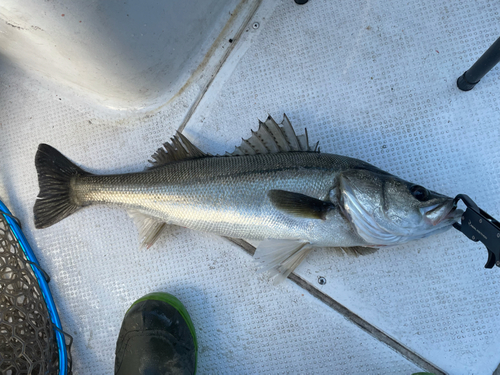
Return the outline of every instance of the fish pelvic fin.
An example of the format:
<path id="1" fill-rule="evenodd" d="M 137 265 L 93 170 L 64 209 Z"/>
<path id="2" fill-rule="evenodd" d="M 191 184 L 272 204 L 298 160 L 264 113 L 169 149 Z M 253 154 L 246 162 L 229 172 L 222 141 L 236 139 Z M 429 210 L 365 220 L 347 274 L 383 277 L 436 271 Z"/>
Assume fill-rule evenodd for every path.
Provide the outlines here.
<path id="1" fill-rule="evenodd" d="M 339 248 L 346 254 L 349 255 L 358 256 L 362 256 L 372 254 L 379 250 L 379 248 L 373 247 L 353 246 L 355 247 L 343 247 Z"/>
<path id="2" fill-rule="evenodd" d="M 71 195 L 71 179 L 77 176 L 87 176 L 91 174 L 78 167 L 58 151 L 54 148 L 46 144 L 40 144 L 35 157 L 35 164 L 37 171 L 40 191 L 34 206 L 34 217 L 35 227 L 38 229 L 46 228 L 60 221 L 78 210 L 81 206 L 74 202 Z"/>
<path id="3" fill-rule="evenodd" d="M 284 281 L 313 249 L 310 243 L 306 241 L 294 240 L 269 239 L 261 242 L 257 248 L 254 255 L 254 259 L 259 265 L 258 273 L 259 273 L 271 270 L 274 278 L 273 283 L 276 285 Z"/>

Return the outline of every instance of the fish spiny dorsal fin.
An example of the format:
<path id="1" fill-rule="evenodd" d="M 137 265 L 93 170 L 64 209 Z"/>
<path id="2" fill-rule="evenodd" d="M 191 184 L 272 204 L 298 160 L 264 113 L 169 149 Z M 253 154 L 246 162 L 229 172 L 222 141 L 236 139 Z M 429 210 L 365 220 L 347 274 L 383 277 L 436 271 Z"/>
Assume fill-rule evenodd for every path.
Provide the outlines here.
<path id="1" fill-rule="evenodd" d="M 289 144 L 291 151 L 301 151 L 301 147 L 298 139 L 297 138 L 296 134 L 286 114 L 284 114 L 282 123 L 283 127 L 280 129 L 283 131 L 284 135 L 289 143 Z"/>
<path id="2" fill-rule="evenodd" d="M 276 141 L 274 136 L 268 127 L 266 123 L 259 121 L 259 128 L 257 132 L 255 134 L 262 142 L 265 145 L 268 152 L 266 153 L 277 153 L 281 151 Z"/>
<path id="3" fill-rule="evenodd" d="M 310 151 L 309 141 L 308 136 L 307 128 L 304 129 L 305 133 L 297 137 L 301 146 L 301 149 L 305 151 Z"/>
<path id="4" fill-rule="evenodd" d="M 279 152 L 287 152 L 291 151 L 291 148 L 281 129 L 271 116 L 268 116 L 267 120 L 265 121 L 264 125 L 272 136 L 276 145 L 278 146 Z"/>
<path id="5" fill-rule="evenodd" d="M 147 169 L 150 169 L 156 168 L 177 161 L 201 158 L 212 156 L 209 154 L 205 153 L 191 143 L 184 135 L 177 131 L 177 134 L 172 138 L 170 143 L 164 143 L 163 148 L 158 149 L 156 153 L 152 155 L 152 160 L 148 161 L 153 165 Z"/>
<path id="6" fill-rule="evenodd" d="M 237 146 L 232 154 L 227 152 L 226 152 L 225 156 L 234 156 L 251 155 L 255 155 L 256 151 L 252 148 L 251 144 L 246 140 L 242 138 L 242 144 L 239 146 Z"/>
<path id="7" fill-rule="evenodd" d="M 268 147 L 265 141 L 265 140 L 269 141 L 269 137 L 266 133 L 262 132 L 262 128 L 260 125 L 259 128 L 257 132 L 256 132 L 252 130 L 252 136 L 248 139 L 243 142 L 250 144 L 249 145 L 259 154 L 264 154 L 271 153 L 271 151 Z"/>
<path id="8" fill-rule="evenodd" d="M 270 115 L 265 122 L 259 121 L 259 128 L 256 132 L 252 130 L 252 136 L 247 139 L 243 139 L 241 145 L 236 147 L 233 153 L 226 153 L 225 156 L 236 156 L 275 153 L 300 151 L 307 152 L 319 152 L 318 142 L 313 149 L 310 147 L 306 128 L 304 135 L 297 136 L 288 118 L 285 113 L 282 123 L 279 126 Z"/>

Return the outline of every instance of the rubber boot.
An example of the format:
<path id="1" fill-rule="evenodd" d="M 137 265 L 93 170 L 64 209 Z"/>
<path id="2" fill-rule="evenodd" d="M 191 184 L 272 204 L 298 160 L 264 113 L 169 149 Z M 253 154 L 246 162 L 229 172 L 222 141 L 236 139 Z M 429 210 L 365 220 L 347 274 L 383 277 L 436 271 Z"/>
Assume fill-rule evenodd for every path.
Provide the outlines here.
<path id="1" fill-rule="evenodd" d="M 187 311 L 180 301 L 172 295 L 165 293 L 154 293 L 145 296 L 136 301 L 126 313 L 120 331 L 116 346 L 115 375 L 147 375 L 180 374 L 196 374 L 197 342 L 194 327 Z"/>

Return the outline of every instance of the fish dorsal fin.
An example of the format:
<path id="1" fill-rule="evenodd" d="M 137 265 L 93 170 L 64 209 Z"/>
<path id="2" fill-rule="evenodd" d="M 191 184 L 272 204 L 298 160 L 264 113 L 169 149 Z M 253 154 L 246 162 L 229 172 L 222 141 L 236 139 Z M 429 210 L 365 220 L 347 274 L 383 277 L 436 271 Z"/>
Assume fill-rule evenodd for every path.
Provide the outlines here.
<path id="1" fill-rule="evenodd" d="M 307 130 L 305 128 L 305 134 L 297 136 L 285 113 L 284 118 L 279 126 L 270 115 L 265 122 L 259 122 L 259 128 L 256 132 L 252 131 L 252 136 L 247 139 L 243 139 L 241 145 L 236 147 L 232 154 L 227 152 L 225 156 L 236 156 L 288 152 L 302 151 L 305 152 L 319 152 L 318 143 L 313 148 L 309 144 Z"/>
<path id="2" fill-rule="evenodd" d="M 152 169 L 177 161 L 201 158 L 212 156 L 209 154 L 205 153 L 192 144 L 182 133 L 178 132 L 175 136 L 171 138 L 171 143 L 167 142 L 163 144 L 164 147 L 157 150 L 155 154 L 151 155 L 153 160 L 148 161 L 153 165 L 148 168 Z"/>
<path id="3" fill-rule="evenodd" d="M 236 156 L 262 154 L 292 152 L 302 151 L 303 152 L 319 152 L 318 141 L 312 148 L 309 144 L 307 129 L 305 129 L 305 134 L 297 136 L 286 114 L 284 114 L 283 121 L 279 125 L 270 115 L 265 122 L 259 121 L 259 129 L 256 131 L 252 131 L 252 136 L 247 139 L 243 139 L 241 145 L 236 147 L 232 153 L 227 153 L 223 156 Z M 158 149 L 152 156 L 152 160 L 148 160 L 152 165 L 147 169 L 153 169 L 173 162 L 192 159 L 211 157 L 212 155 L 205 153 L 192 144 L 182 133 L 178 132 L 175 136 L 171 138 L 171 142 L 167 142 L 163 144 L 163 148 Z"/>

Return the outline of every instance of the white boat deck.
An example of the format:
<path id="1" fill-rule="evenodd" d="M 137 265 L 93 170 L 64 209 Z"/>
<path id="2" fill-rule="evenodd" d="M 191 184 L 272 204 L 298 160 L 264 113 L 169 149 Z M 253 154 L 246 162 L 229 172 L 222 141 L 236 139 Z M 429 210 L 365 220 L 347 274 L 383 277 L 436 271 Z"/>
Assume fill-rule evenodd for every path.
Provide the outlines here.
<path id="1" fill-rule="evenodd" d="M 0 54 L 0 197 L 20 220 L 42 266 L 52 276 L 51 286 L 65 331 L 73 336 L 74 374 L 108 374 L 113 372 L 115 344 L 123 315 L 133 301 L 151 291 L 165 291 L 176 295 L 186 306 L 195 324 L 199 345 L 199 374 L 338 374 L 410 374 L 421 371 L 456 374 L 499 374 L 500 352 L 500 269 L 484 269 L 487 250 L 455 230 L 356 259 L 321 249 L 314 251 L 287 281 L 275 287 L 265 274 L 256 274 L 250 245 L 239 246 L 228 240 L 182 228 L 173 228 L 149 250 L 139 249 L 136 229 L 125 211 L 104 207 L 86 208 L 46 230 L 34 230 L 32 209 L 39 188 L 33 158 L 39 143 L 49 143 L 85 169 L 95 173 L 119 173 L 143 170 L 152 154 L 179 129 L 203 150 L 215 154 L 230 151 L 270 114 L 279 122 L 285 112 L 298 131 L 307 127 L 311 141 L 319 140 L 322 151 L 360 158 L 405 179 L 450 196 L 465 192 L 495 218 L 500 216 L 500 68 L 494 68 L 470 93 L 457 90 L 456 80 L 500 35 L 500 14 L 497 1 L 371 0 L 344 2 L 312 0 L 302 7 L 289 0 L 247 1 L 221 35 L 215 56 L 177 95 L 145 109 L 112 109 L 91 95 L 57 81 Z M 14 27 L 0 20 L 0 31 Z M 318 283 L 319 276 L 327 281 L 323 286 Z"/>

